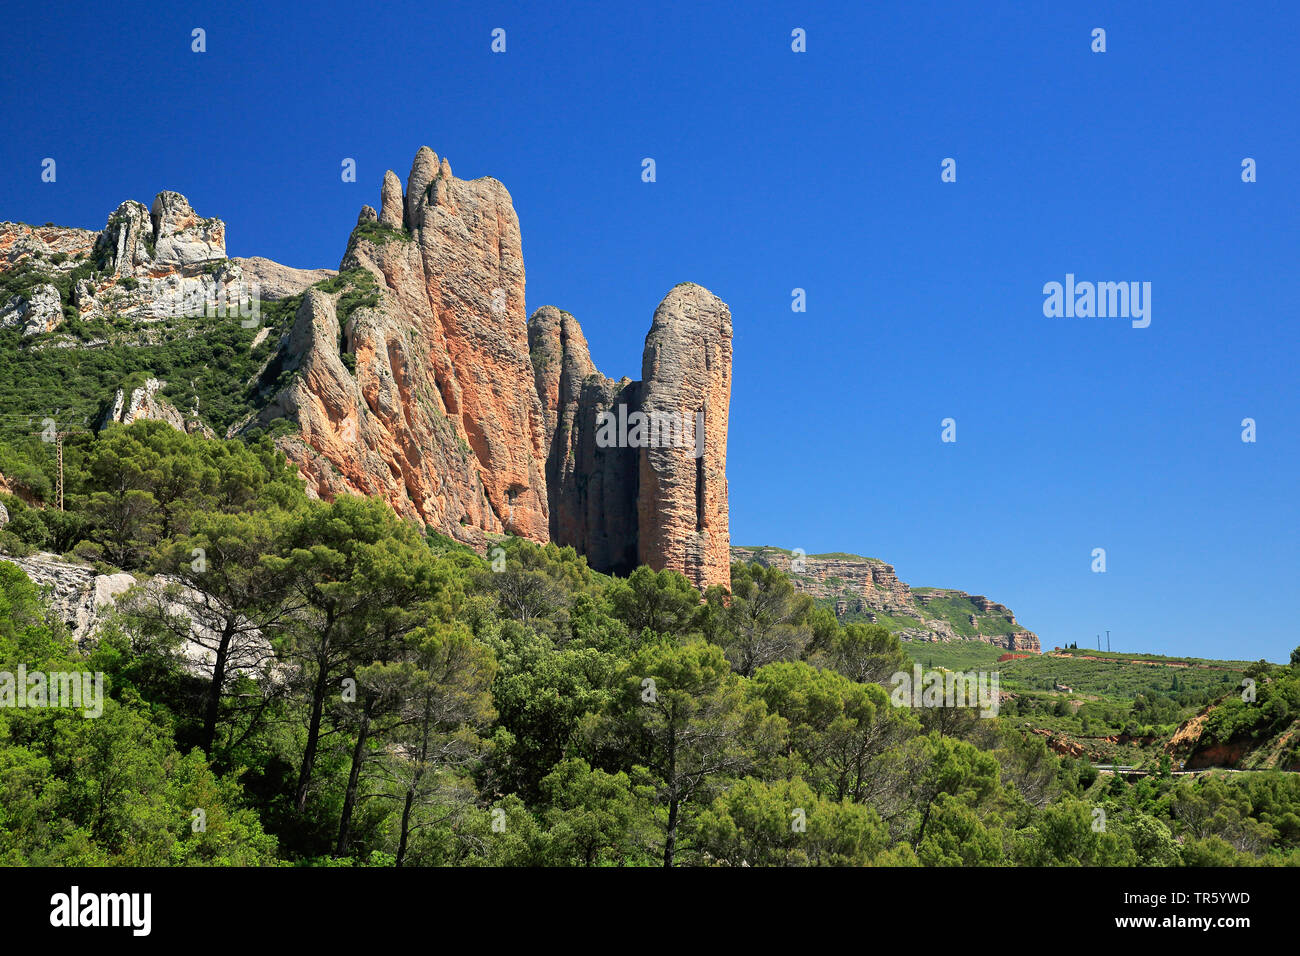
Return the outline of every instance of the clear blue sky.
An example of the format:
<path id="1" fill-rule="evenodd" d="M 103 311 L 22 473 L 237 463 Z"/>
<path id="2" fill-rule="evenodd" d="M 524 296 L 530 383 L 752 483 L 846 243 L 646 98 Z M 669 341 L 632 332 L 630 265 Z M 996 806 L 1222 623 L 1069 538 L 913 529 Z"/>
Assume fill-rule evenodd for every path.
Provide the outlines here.
<path id="1" fill-rule="evenodd" d="M 118 202 L 176 188 L 203 214 L 225 218 L 231 255 L 263 255 L 296 266 L 336 266 L 361 204 L 376 205 L 385 168 L 405 177 L 417 146 L 428 143 L 463 179 L 492 174 L 511 190 L 523 229 L 529 310 L 550 302 L 579 317 L 603 373 L 636 377 L 653 307 L 676 281 L 699 281 L 730 303 L 736 331 L 729 462 L 733 542 L 865 553 L 892 562 L 907 583 L 960 588 L 1006 602 L 1049 648 L 1111 630 L 1116 649 L 1282 660 L 1299 643 L 1297 312 L 1300 13 L 1295 3 L 1068 3 L 1054 2 L 839 4 L 682 4 L 318 3 L 310 14 L 264 2 L 236 10 L 221 4 L 12 5 L 5 13 L 0 90 L 0 218 L 100 228 Z M 1042 285 L 1070 273 L 1091 280 L 1152 282 L 1152 323 L 1043 317 Z M 40 161 L 57 158 L 58 183 L 40 183 Z M 958 160 L 958 182 L 940 183 L 942 158 Z M 492 28 L 507 29 L 507 53 L 489 52 Z M 190 53 L 191 28 L 207 30 L 207 53 Z M 958 442 L 940 443 L 942 418 L 957 419 Z M 1257 159 L 1258 183 L 1241 183 L 1240 161 Z M 342 158 L 357 159 L 358 183 L 340 181 Z M 1239 440 L 1245 416 L 1258 420 L 1258 443 Z M 807 30 L 807 54 L 790 52 L 792 28 Z M 1107 53 L 1090 52 L 1092 28 L 1107 29 Z M 792 288 L 807 289 L 808 312 L 790 311 Z M 641 182 L 642 157 L 656 159 L 658 182 Z M 1090 572 L 1095 547 L 1107 549 L 1107 574 Z"/>

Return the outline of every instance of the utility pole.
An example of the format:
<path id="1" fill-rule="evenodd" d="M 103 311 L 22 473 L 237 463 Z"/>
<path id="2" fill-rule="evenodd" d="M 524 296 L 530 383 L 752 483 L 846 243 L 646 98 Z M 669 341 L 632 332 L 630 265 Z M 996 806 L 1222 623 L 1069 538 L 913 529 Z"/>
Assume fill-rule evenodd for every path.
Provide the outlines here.
<path id="1" fill-rule="evenodd" d="M 1111 651 L 1110 632 L 1108 628 L 1106 632 L 1107 634 L 1107 651 L 1109 652 Z"/>
<path id="2" fill-rule="evenodd" d="M 1100 636 L 1098 633 L 1097 638 L 1097 648 L 1100 652 Z"/>
<path id="3" fill-rule="evenodd" d="M 57 477 L 56 494 L 59 512 L 64 511 L 64 471 L 63 446 L 64 432 L 56 432 L 56 452 L 58 473 Z"/>
<path id="4" fill-rule="evenodd" d="M 75 432 L 79 433 L 84 430 L 75 426 L 59 428 L 54 418 L 45 418 L 42 423 L 45 427 L 39 432 L 34 433 L 42 438 L 45 442 L 54 444 L 56 456 L 57 473 L 55 495 L 58 511 L 64 511 L 64 490 L 65 486 L 64 461 L 64 441 L 67 436 Z"/>

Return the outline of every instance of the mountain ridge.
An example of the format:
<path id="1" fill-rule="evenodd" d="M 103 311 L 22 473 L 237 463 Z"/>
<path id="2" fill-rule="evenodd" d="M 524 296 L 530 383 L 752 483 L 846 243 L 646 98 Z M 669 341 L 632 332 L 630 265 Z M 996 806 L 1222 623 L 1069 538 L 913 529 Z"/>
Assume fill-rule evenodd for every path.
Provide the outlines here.
<path id="1" fill-rule="evenodd" d="M 1039 636 L 1021 626 L 1009 608 L 986 597 L 954 589 L 909 586 L 898 578 L 894 568 L 883 560 L 845 553 L 808 554 L 770 546 L 731 546 L 732 561 L 753 561 L 785 570 L 799 590 L 810 595 L 815 602 L 832 610 L 840 621 L 862 620 L 882 624 L 904 641 L 942 643 L 973 641 L 1000 647 L 1011 653 L 1042 653 Z"/>

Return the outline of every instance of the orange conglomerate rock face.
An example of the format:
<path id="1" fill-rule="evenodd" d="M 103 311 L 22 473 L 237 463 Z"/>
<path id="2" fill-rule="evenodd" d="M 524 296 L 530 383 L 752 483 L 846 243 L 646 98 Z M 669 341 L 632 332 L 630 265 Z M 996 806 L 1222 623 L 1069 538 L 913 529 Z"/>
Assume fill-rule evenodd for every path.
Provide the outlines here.
<path id="1" fill-rule="evenodd" d="M 364 207 L 340 265 L 340 278 L 307 290 L 280 358 L 276 374 L 291 373 L 289 382 L 258 415 L 263 425 L 282 417 L 297 422 L 300 433 L 276 439 L 321 498 L 350 493 L 384 496 L 397 511 L 467 543 L 482 545 L 491 534 L 507 533 L 575 547 L 596 570 L 625 574 L 639 563 L 681 571 L 699 587 L 729 584 L 729 543 L 725 463 L 731 368 L 731 317 L 726 305 L 706 289 L 686 282 L 672 289 L 656 310 L 643 357 L 643 382 L 609 380 L 597 373 L 576 318 L 547 305 L 526 322 L 524 265 L 518 219 L 507 189 L 495 179 L 459 180 L 448 163 L 424 146 L 417 154 L 405 184 L 390 170 L 384 177 L 378 210 Z M 687 444 L 610 447 L 596 438 L 601 414 L 620 409 L 675 416 L 689 427 Z M 700 414 L 705 424 L 697 447 L 694 432 Z"/>
<path id="2" fill-rule="evenodd" d="M 644 348 L 640 405 L 644 412 L 681 416 L 700 432 L 686 448 L 669 443 L 639 449 L 638 543 L 640 562 L 657 569 L 677 569 L 702 587 L 716 583 L 729 585 L 730 553 L 726 451 L 732 363 L 732 327 L 730 311 L 724 303 L 703 287 L 685 282 L 669 292 L 656 311 Z"/>
<path id="3" fill-rule="evenodd" d="M 683 282 L 668 293 L 656 311 L 643 352 L 643 381 L 613 380 L 599 374 L 590 359 L 587 343 L 574 316 L 545 305 L 530 318 L 529 337 L 538 393 L 542 396 L 548 428 L 547 478 L 551 496 L 551 536 L 558 544 L 574 546 L 596 569 L 625 574 L 639 564 L 681 572 L 702 590 L 714 585 L 729 586 L 730 568 L 728 493 L 725 471 L 732 356 L 730 311 L 722 301 L 701 286 Z M 637 417 L 660 422 L 660 430 L 633 441 L 636 426 L 625 429 Z M 601 422 L 618 421 L 618 443 L 610 444 L 613 428 L 602 431 Z"/>
<path id="4" fill-rule="evenodd" d="M 454 178 L 448 163 L 422 147 L 408 180 L 403 223 L 368 232 L 366 215 L 351 239 L 340 270 L 364 270 L 373 277 L 378 294 L 340 319 L 338 310 L 345 293 L 309 292 L 300 308 L 289 348 L 289 369 L 299 365 L 303 372 L 270 416 L 292 412 L 301 425 L 301 439 L 281 443 L 324 497 L 346 490 L 384 496 L 399 510 L 461 540 L 479 544 L 485 533 L 511 533 L 539 541 L 548 541 L 548 501 L 545 480 L 546 428 L 528 357 L 522 250 L 518 221 L 506 188 L 493 179 L 465 181 Z M 395 217 L 391 172 L 385 185 L 389 222 Z M 342 361 L 344 351 L 356 356 L 354 373 Z"/>

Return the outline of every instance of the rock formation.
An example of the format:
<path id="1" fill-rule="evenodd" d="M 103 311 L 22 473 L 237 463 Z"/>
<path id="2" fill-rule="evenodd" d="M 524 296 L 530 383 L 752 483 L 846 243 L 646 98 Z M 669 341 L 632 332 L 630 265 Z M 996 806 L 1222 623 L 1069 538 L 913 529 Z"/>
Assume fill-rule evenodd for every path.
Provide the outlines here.
<path id="1" fill-rule="evenodd" d="M 547 430 L 546 480 L 549 494 L 551 539 L 585 554 L 592 568 L 625 575 L 636 566 L 638 558 L 638 526 L 637 497 L 639 463 L 636 449 L 603 447 L 596 442 L 597 415 L 622 405 L 637 408 L 638 384 L 626 379 L 616 382 L 599 374 L 591 361 L 585 336 L 573 315 L 545 305 L 533 314 L 528 326 L 529 346 L 537 391 L 541 399 Z"/>
<path id="2" fill-rule="evenodd" d="M 364 207 L 342 258 L 338 280 L 307 291 L 277 368 L 296 375 L 258 417 L 263 424 L 285 417 L 299 423 L 300 435 L 281 437 L 280 445 L 324 498 L 345 492 L 382 495 L 400 511 L 460 540 L 480 545 L 501 532 L 574 546 L 598 570 L 625 573 L 640 563 L 680 570 L 701 587 L 728 582 L 725 452 L 731 357 L 731 319 L 725 305 L 699 286 L 684 284 L 671 291 L 655 314 L 643 359 L 644 383 L 614 382 L 598 375 L 577 322 L 569 314 L 544 306 L 526 323 L 521 236 L 509 192 L 495 179 L 460 180 L 453 175 L 448 161 L 424 146 L 414 160 L 404 188 L 394 171 L 384 175 L 378 211 Z M 606 447 L 597 441 L 598 415 L 621 406 L 627 411 L 683 416 L 693 429 L 696 412 L 705 412 L 704 454 L 698 463 L 690 446 Z"/>
<path id="3" fill-rule="evenodd" d="M 38 227 L 20 223 L 0 222 L 0 272 L 29 269 L 40 277 L 20 294 L 0 302 L 0 327 L 18 327 L 24 336 L 34 336 L 53 331 L 61 325 L 64 317 L 63 304 L 56 285 L 40 279 L 64 278 L 90 257 L 100 234 L 89 230 L 49 225 Z"/>
<path id="4" fill-rule="evenodd" d="M 624 573 L 639 564 L 682 572 L 698 587 L 729 584 L 729 540 L 725 464 L 731 366 L 731 318 L 725 303 L 700 286 L 684 282 L 670 291 L 656 310 L 643 354 L 642 381 L 613 381 L 596 372 L 579 325 L 573 316 L 550 307 L 539 309 L 530 320 L 529 339 L 537 390 L 542 397 L 548 429 L 547 481 L 551 491 L 551 537 L 559 544 L 572 545 L 598 569 Z"/>
<path id="5" fill-rule="evenodd" d="M 129 393 L 123 388 L 117 389 L 113 402 L 106 410 L 97 427 L 101 429 L 115 423 L 127 425 L 141 419 L 162 421 L 181 431 L 189 433 L 200 432 L 209 437 L 214 437 L 212 431 L 195 416 L 185 416 L 170 402 L 160 394 L 166 383 L 155 378 L 149 378 L 140 386 L 131 389 Z"/>
<path id="6" fill-rule="evenodd" d="M 19 326 L 25 337 L 53 331 L 63 320 L 62 306 L 58 290 L 51 284 L 40 284 L 27 291 L 25 295 L 15 295 L 0 308 L 0 327 Z"/>
<path id="7" fill-rule="evenodd" d="M 976 641 L 1000 647 L 1010 652 L 1041 653 L 1039 637 L 1019 625 L 1010 609 L 983 596 L 952 589 L 912 588 L 898 578 L 894 567 L 876 559 L 844 554 L 810 555 L 773 548 L 732 547 L 731 560 L 741 563 L 756 562 L 788 572 L 796 588 L 833 609 L 841 620 L 860 618 L 884 625 L 904 640 L 926 642 Z"/>
<path id="8" fill-rule="evenodd" d="M 156 267 L 185 268 L 225 259 L 225 227 L 221 219 L 200 219 L 184 196 L 171 190 L 158 193 L 149 212 L 154 246 L 152 261 Z"/>
<path id="9" fill-rule="evenodd" d="M 507 189 L 494 178 L 458 179 L 445 158 L 422 146 L 404 183 L 393 170 L 384 175 L 377 207 L 363 206 L 337 271 L 292 269 L 261 258 L 227 259 L 222 220 L 201 217 L 179 192 L 161 191 L 150 205 L 122 202 L 99 233 L 0 223 L 0 270 L 38 261 L 70 275 L 48 289 L 22 284 L 23 295 L 0 305 L 0 323 L 19 324 L 34 337 L 50 332 L 68 314 L 145 323 L 239 307 L 243 295 L 298 301 L 291 328 L 277 327 L 279 345 L 250 384 L 259 396 L 256 411 L 233 428 L 273 428 L 277 444 L 303 472 L 310 492 L 326 499 L 345 492 L 383 496 L 400 513 L 479 548 L 501 533 L 575 546 L 597 570 L 624 573 L 641 563 L 683 572 L 700 588 L 729 582 L 726 446 L 731 364 L 731 318 L 725 303 L 701 287 L 686 282 L 672 289 L 656 309 L 646 340 L 640 382 L 600 377 L 575 319 L 548 306 L 527 322 L 523 252 L 518 219 Z M 139 389 L 118 389 L 103 422 L 155 418 L 189 431 L 194 425 L 160 395 L 162 370 Z M 649 435 L 634 430 L 631 441 L 605 442 L 600 431 L 603 413 L 649 420 Z M 695 455 L 696 416 L 704 423 Z M 661 424 L 671 440 L 656 439 Z"/>
<path id="10" fill-rule="evenodd" d="M 397 509 L 459 539 L 482 545 L 485 534 L 510 532 L 539 541 L 548 540 L 548 503 L 544 471 L 546 431 L 528 357 L 521 238 L 510 195 L 496 179 L 461 180 L 427 147 L 416 156 L 401 204 L 403 219 L 396 223 L 400 185 L 392 172 L 386 174 L 379 221 L 363 214 L 349 241 L 336 292 L 312 289 L 305 296 L 285 351 L 284 368 L 301 373 L 261 416 L 264 421 L 286 416 L 300 423 L 301 439 L 285 439 L 281 445 L 325 497 L 344 491 L 384 495 Z"/>
<path id="11" fill-rule="evenodd" d="M 100 574 L 92 568 L 70 562 L 51 553 L 39 552 L 25 557 L 0 554 L 0 560 L 16 564 L 38 588 L 47 593 L 52 614 L 67 628 L 73 640 L 84 648 L 98 641 L 100 626 L 107 621 L 113 609 L 124 603 L 138 608 L 151 604 L 174 621 L 188 621 L 188 637 L 179 648 L 181 665 L 191 674 L 210 677 L 215 661 L 214 648 L 219 644 L 221 623 L 202 593 L 187 586 L 176 576 L 160 574 L 139 581 L 130 573 Z M 227 667 L 256 674 L 256 667 L 248 667 L 249 661 L 266 660 L 270 655 L 270 644 L 259 631 L 250 628 L 239 635 L 228 651 Z"/>
<path id="12" fill-rule="evenodd" d="M 729 583 L 728 494 L 725 469 L 732 358 L 732 324 L 728 307 L 704 288 L 687 282 L 672 289 L 656 310 L 643 355 L 640 406 L 650 417 L 679 415 L 693 426 L 694 445 L 681 447 L 671 442 L 653 442 L 640 448 L 640 485 L 638 499 L 639 556 L 642 564 L 679 570 L 701 586 L 706 582 Z"/>
<path id="13" fill-rule="evenodd" d="M 124 593 L 137 582 L 132 575 L 125 572 L 107 575 L 97 573 L 94 569 L 68 562 L 53 554 L 39 552 L 27 557 L 0 556 L 0 560 L 16 564 L 40 588 L 48 590 L 51 609 L 67 628 L 74 640 L 80 642 L 90 638 L 103 619 L 103 612 L 112 606 L 115 599 Z"/>
<path id="14" fill-rule="evenodd" d="M 285 266 L 263 257 L 233 258 L 232 263 L 240 268 L 246 284 L 257 289 L 262 300 L 275 301 L 301 294 L 310 286 L 337 275 L 337 271 L 332 269 L 299 269 Z"/>
<path id="15" fill-rule="evenodd" d="M 238 311 L 238 295 L 274 300 L 298 294 L 310 285 L 335 275 L 334 270 L 295 270 L 263 258 L 227 259 L 225 245 L 225 225 L 220 219 L 200 217 L 184 196 L 171 190 L 158 193 L 150 207 L 132 200 L 121 203 L 111 214 L 100 232 L 55 226 L 36 227 L 11 222 L 0 223 L 0 271 L 26 266 L 54 276 L 70 273 L 84 265 L 94 264 L 92 275 L 70 277 L 68 303 L 83 318 L 126 316 L 145 322 L 167 317 L 200 315 L 219 308 Z M 64 305 L 55 286 L 42 283 L 0 305 L 0 325 L 21 325 L 26 336 L 55 330 L 62 322 Z"/>
<path id="16" fill-rule="evenodd" d="M 731 560 L 744 563 L 757 560 L 792 574 L 799 588 L 814 597 L 825 598 L 839 597 L 845 601 L 846 611 L 908 614 L 915 605 L 912 589 L 898 578 L 894 568 L 882 561 L 854 556 L 803 556 L 802 563 L 793 568 L 794 554 L 773 549 L 734 547 Z"/>
<path id="17" fill-rule="evenodd" d="M 96 240 L 92 256 L 100 268 L 93 277 L 79 279 L 72 290 L 72 301 L 81 317 L 130 316 L 143 322 L 166 317 L 198 315 L 230 300 L 230 308 L 238 308 L 232 290 L 245 291 L 241 267 L 225 258 L 225 226 L 220 219 L 199 217 L 181 194 L 165 190 L 157 195 L 150 209 L 131 199 L 119 205 Z"/>
<path id="18" fill-rule="evenodd" d="M 43 269 L 54 271 L 70 271 L 93 250 L 99 234 L 95 231 L 54 225 L 36 226 L 5 221 L 0 223 L 0 271 L 20 265 L 40 262 Z"/>
<path id="19" fill-rule="evenodd" d="M 403 190 L 400 180 L 395 172 L 390 170 L 385 173 L 381 194 L 381 206 L 378 215 L 378 220 L 381 225 L 395 230 L 404 228 L 405 210 Z"/>

